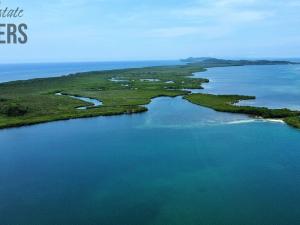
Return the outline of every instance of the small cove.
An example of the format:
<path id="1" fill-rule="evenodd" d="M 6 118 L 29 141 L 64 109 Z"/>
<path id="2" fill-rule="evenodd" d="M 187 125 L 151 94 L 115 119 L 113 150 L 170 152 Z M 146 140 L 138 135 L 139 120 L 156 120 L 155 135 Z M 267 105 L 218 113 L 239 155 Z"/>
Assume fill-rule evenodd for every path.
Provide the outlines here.
<path id="1" fill-rule="evenodd" d="M 63 220 L 65 225 L 74 224 L 84 225 L 89 223 L 89 218 L 96 223 L 109 225 L 122 224 L 138 225 L 187 224 L 192 223 L 230 225 L 254 225 L 253 221 L 259 221 L 263 224 L 270 225 L 276 224 L 287 225 L 299 219 L 298 209 L 300 205 L 299 192 L 300 183 L 297 177 L 300 171 L 299 132 L 285 125 L 260 121 L 249 121 L 248 116 L 217 112 L 191 104 L 180 97 L 172 98 L 163 97 L 154 99 L 148 106 L 150 111 L 141 114 L 91 118 L 55 122 L 28 127 L 4 130 L 0 132 L 1 147 L 0 152 L 0 183 L 1 187 L 0 220 L 3 224 L 38 224 L 43 225 L 58 224 Z M 28 209 L 35 214 L 28 214 Z"/>

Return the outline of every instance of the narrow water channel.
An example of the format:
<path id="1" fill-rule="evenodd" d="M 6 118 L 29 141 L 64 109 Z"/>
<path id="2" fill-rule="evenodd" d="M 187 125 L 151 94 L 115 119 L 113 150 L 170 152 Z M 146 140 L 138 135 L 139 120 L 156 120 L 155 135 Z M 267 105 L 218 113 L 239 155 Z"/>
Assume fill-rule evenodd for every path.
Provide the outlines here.
<path id="1" fill-rule="evenodd" d="M 89 103 L 93 104 L 92 106 L 88 106 L 78 107 L 75 109 L 84 110 L 85 110 L 92 107 L 97 107 L 102 105 L 102 102 L 96 99 L 85 97 L 81 97 L 70 95 L 65 94 L 58 92 L 59 93 L 55 93 L 55 95 L 62 96 L 66 96 L 76 99 Z"/>

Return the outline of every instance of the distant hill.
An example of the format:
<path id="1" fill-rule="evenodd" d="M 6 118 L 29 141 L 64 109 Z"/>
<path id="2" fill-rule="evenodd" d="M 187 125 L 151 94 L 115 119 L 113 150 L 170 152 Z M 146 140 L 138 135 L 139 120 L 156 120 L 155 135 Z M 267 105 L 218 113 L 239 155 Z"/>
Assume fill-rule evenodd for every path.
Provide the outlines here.
<path id="1" fill-rule="evenodd" d="M 229 60 L 213 58 L 206 57 L 202 57 L 196 58 L 191 57 L 189 58 L 180 60 L 183 62 L 190 63 L 194 63 L 202 66 L 207 68 L 212 67 L 232 66 L 254 65 L 277 65 L 296 64 L 300 64 L 296 62 L 285 61 L 279 60 Z"/>

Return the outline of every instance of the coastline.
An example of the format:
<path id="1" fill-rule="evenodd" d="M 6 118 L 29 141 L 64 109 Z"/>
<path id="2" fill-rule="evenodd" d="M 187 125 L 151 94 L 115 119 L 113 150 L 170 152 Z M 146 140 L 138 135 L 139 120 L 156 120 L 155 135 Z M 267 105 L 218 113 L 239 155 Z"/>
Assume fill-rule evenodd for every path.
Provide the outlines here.
<path id="1" fill-rule="evenodd" d="M 47 122 L 80 118 L 139 113 L 147 111 L 146 105 L 150 103 L 151 99 L 163 96 L 170 97 L 180 96 L 192 103 L 223 112 L 238 113 L 262 117 L 271 121 L 278 119 L 296 128 L 300 128 L 300 112 L 286 109 L 270 109 L 261 107 L 239 106 L 233 105 L 240 100 L 256 99 L 254 96 L 226 95 L 219 96 L 217 95 L 195 94 L 183 89 L 190 89 L 195 90 L 203 88 L 201 84 L 209 82 L 209 80 L 204 78 L 193 78 L 193 73 L 198 72 L 202 72 L 209 68 L 221 66 L 225 67 L 223 60 L 220 65 L 215 62 L 195 63 L 190 63 L 186 65 L 168 66 L 156 66 L 150 67 L 121 69 L 106 71 L 78 73 L 66 76 L 51 78 L 44 78 L 22 81 L 16 81 L 0 84 L 1 90 L 0 91 L 1 103 L 5 106 L 11 104 L 9 99 L 12 89 L 16 89 L 17 94 L 11 97 L 24 98 L 25 101 L 31 101 L 28 106 L 18 102 L 14 102 L 14 110 L 18 112 L 21 106 L 26 109 L 23 115 L 17 115 L 2 117 L 0 115 L 0 129 L 32 125 Z M 79 99 L 67 99 L 67 96 L 61 96 L 60 101 L 55 96 L 49 96 L 59 92 L 62 92 L 70 96 L 80 96 L 97 100 L 104 104 L 97 107 L 89 107 L 88 103 L 83 102 Z M 52 102 L 53 106 L 45 106 L 53 113 L 45 112 L 43 108 L 44 101 L 48 101 Z M 238 65 L 236 61 L 230 63 L 226 66 L 244 66 L 249 64 L 249 62 Z M 20 96 L 21 93 L 37 99 L 36 102 L 30 99 Z M 107 80 L 119 78 L 121 82 L 112 82 Z M 209 102 L 200 102 L 205 98 L 209 97 Z M 77 107 L 88 107 L 78 112 Z M 42 91 L 40 85 L 46 86 Z M 41 112 L 36 114 L 35 108 Z M 271 61 L 272 65 L 276 62 Z M 70 88 L 69 84 L 73 84 Z"/>

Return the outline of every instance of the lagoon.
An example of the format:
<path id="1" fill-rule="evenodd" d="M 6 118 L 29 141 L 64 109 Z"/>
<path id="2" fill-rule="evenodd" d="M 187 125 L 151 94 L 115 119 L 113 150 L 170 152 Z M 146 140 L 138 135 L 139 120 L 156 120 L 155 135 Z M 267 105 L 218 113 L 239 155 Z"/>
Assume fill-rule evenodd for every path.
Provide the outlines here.
<path id="1" fill-rule="evenodd" d="M 220 94 L 235 94 L 256 96 L 256 100 L 246 101 L 241 102 L 240 105 L 263 106 L 270 108 L 288 108 L 296 110 L 300 110 L 300 67 L 299 63 L 294 65 L 272 65 L 250 66 L 220 68 L 209 68 L 206 72 L 196 73 L 194 77 L 208 78 L 211 82 L 203 85 L 204 89 L 201 93 Z"/>

